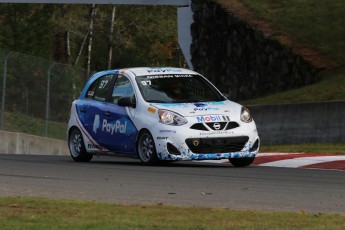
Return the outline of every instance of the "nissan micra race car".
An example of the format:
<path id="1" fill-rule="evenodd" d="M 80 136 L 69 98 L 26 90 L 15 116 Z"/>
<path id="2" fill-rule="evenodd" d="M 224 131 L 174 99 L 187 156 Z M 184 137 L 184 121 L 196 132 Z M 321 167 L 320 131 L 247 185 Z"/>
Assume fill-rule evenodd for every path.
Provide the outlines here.
<path id="1" fill-rule="evenodd" d="M 71 157 L 76 161 L 90 161 L 94 155 L 103 155 L 120 154 L 139 158 L 144 165 L 152 165 L 162 161 L 199 160 L 211 160 L 228 159 L 235 166 L 241 167 L 250 165 L 258 152 L 260 143 L 256 125 L 247 108 L 229 100 L 224 96 L 204 77 L 193 71 L 180 68 L 128 68 L 98 72 L 90 78 L 82 91 L 80 97 L 72 103 L 70 118 L 68 126 L 68 141 Z"/>

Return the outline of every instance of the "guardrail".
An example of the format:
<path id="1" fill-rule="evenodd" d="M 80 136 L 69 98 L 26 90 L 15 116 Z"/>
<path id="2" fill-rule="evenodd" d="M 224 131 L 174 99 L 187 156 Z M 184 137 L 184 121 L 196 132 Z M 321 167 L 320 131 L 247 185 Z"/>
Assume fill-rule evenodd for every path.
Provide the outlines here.
<path id="1" fill-rule="evenodd" d="M 43 137 L 13 132 L 0 131 L 0 153 L 5 154 L 15 154 L 38 155 L 69 155 L 68 144 L 67 146 L 67 141 L 58 140 L 50 138 Z"/>
<path id="2" fill-rule="evenodd" d="M 248 106 L 249 109 L 255 120 L 262 145 L 298 144 L 301 143 L 345 143 L 345 101 L 333 101 L 329 102 L 318 102 L 291 104 L 268 105 Z"/>

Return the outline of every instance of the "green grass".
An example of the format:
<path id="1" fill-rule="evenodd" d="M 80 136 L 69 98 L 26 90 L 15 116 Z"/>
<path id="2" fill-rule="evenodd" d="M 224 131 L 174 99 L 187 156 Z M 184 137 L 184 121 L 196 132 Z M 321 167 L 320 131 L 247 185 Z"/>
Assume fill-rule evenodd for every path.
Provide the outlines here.
<path id="1" fill-rule="evenodd" d="M 302 210 L 296 213 L 276 212 L 240 211 L 216 208 L 182 207 L 159 205 L 148 206 L 140 205 L 122 205 L 84 201 L 57 200 L 41 198 L 3 197 L 0 200 L 0 221 L 1 229 L 5 230 L 10 229 L 78 229 L 187 229 L 311 229 L 315 230 L 320 229 L 345 229 L 345 216 L 334 214 L 315 214 L 307 213 Z"/>
<path id="2" fill-rule="evenodd" d="M 338 68 L 325 74 L 322 81 L 312 85 L 260 98 L 245 101 L 245 103 L 254 104 L 290 103 L 312 101 L 345 100 L 345 65 L 345 1 L 333 0 L 324 0 L 320 1 L 310 0 L 294 0 L 288 1 L 266 0 L 252 1 L 254 0 L 240 0 L 260 18 L 266 19 L 273 27 L 274 35 L 287 34 L 298 41 L 301 46 L 312 48 L 329 58 L 337 63 Z"/>
<path id="3" fill-rule="evenodd" d="M 266 0 L 260 0 L 256 1 L 250 0 L 240 0 L 244 3 L 260 17 L 269 20 L 277 33 L 282 32 L 290 35 L 302 42 L 305 46 L 314 48 L 334 59 L 340 64 L 345 64 L 345 42 L 344 38 L 345 32 L 345 1 L 335 0 L 324 0 L 320 1 L 310 0 L 292 0 L 288 1 Z"/>
<path id="4" fill-rule="evenodd" d="M 260 152 L 275 152 L 294 153 L 323 153 L 341 155 L 345 155 L 345 143 L 333 144 L 321 144 L 317 143 L 315 144 L 303 144 L 287 145 L 267 146 L 261 146 L 260 148 Z"/>
<path id="5" fill-rule="evenodd" d="M 344 73 L 340 72 L 334 75 L 323 78 L 322 80 L 314 84 L 299 88 L 290 90 L 275 94 L 263 97 L 250 99 L 241 101 L 242 104 L 248 105 L 271 104 L 297 103 L 307 102 L 324 101 L 330 101 L 345 100 L 345 70 Z"/>
<path id="6" fill-rule="evenodd" d="M 41 136 L 45 136 L 45 120 L 44 120 L 30 116 L 25 115 L 18 113 L 13 113 L 5 112 L 4 121 L 4 131 L 16 132 L 34 135 Z M 67 136 L 67 123 L 50 121 L 48 123 L 48 137 L 56 139 L 66 140 Z"/>

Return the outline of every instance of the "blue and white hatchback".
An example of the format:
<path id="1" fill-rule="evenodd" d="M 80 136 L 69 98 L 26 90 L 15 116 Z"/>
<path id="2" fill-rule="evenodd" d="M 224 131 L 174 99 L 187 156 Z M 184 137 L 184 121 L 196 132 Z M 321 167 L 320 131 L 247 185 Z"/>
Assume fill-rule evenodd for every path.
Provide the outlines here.
<path id="1" fill-rule="evenodd" d="M 164 160 L 170 161 L 187 160 L 209 160 L 228 159 L 235 166 L 241 167 L 250 165 L 258 152 L 260 143 L 255 123 L 247 109 L 240 105 L 227 99 L 205 78 L 194 71 L 178 68 L 128 68 L 98 72 L 91 77 L 85 86 L 79 98 L 72 103 L 71 112 L 68 128 L 68 144 L 72 158 L 76 161 L 90 161 L 94 155 L 103 155 L 120 154 L 139 158 L 144 165 L 152 165 Z"/>

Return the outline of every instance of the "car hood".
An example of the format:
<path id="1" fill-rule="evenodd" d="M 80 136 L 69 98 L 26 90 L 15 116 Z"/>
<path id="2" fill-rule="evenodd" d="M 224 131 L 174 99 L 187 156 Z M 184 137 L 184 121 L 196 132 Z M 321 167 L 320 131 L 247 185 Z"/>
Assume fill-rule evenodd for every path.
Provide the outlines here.
<path id="1" fill-rule="evenodd" d="M 228 115 L 232 114 L 232 115 L 240 113 L 241 109 L 241 105 L 238 104 L 234 102 L 227 100 L 226 101 L 216 102 L 209 102 L 187 103 L 155 103 L 151 105 L 159 109 L 164 109 L 173 111 L 180 114 L 181 115 L 186 117 L 193 116 L 200 116 L 216 114 L 222 115 L 226 114 Z"/>

